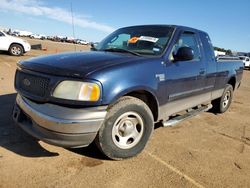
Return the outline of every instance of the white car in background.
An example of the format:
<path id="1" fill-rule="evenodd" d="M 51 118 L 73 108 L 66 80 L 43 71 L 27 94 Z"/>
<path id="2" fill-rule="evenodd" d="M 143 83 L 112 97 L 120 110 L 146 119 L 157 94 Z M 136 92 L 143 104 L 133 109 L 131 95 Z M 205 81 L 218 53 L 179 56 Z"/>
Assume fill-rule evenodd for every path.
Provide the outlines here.
<path id="1" fill-rule="evenodd" d="M 15 37 L 8 35 L 2 31 L 0 31 L 0 51 L 7 51 L 11 54 L 10 55 L 16 56 L 20 56 L 29 51 L 30 51 L 31 47 L 29 43 L 26 41 L 20 38 Z"/>
<path id="2" fill-rule="evenodd" d="M 88 42 L 84 40 L 79 39 L 77 40 L 76 41 L 77 44 L 88 45 L 89 43 Z"/>
<path id="3" fill-rule="evenodd" d="M 44 35 L 37 34 L 34 34 L 30 35 L 30 38 L 39 39 L 43 40 L 47 37 Z"/>
<path id="4" fill-rule="evenodd" d="M 244 64 L 244 68 L 250 68 L 250 58 L 246 56 L 239 56 L 240 60 L 242 60 Z"/>

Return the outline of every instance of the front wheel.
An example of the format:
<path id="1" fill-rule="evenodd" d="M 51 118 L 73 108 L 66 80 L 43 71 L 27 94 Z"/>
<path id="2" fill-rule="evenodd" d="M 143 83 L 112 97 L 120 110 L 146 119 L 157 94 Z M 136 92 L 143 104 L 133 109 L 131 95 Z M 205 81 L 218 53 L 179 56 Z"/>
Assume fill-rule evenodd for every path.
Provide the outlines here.
<path id="1" fill-rule="evenodd" d="M 11 55 L 15 56 L 19 56 L 23 55 L 24 51 L 21 45 L 17 44 L 12 44 L 9 49 L 10 56 Z"/>
<path id="2" fill-rule="evenodd" d="M 139 99 L 130 96 L 126 96 L 121 98 L 114 104 L 109 107 L 107 115 L 103 124 L 99 131 L 95 141 L 98 147 L 105 155 L 111 159 L 119 160 L 135 156 L 141 152 L 144 148 L 153 130 L 153 116 L 151 111 L 145 103 Z"/>
<path id="3" fill-rule="evenodd" d="M 214 99 L 216 100 L 212 101 L 213 107 L 212 111 L 219 113 L 223 113 L 227 111 L 230 106 L 231 102 L 232 102 L 233 94 L 233 89 L 232 85 L 228 84 L 227 84 L 222 96 L 220 97 L 222 98 Z"/>

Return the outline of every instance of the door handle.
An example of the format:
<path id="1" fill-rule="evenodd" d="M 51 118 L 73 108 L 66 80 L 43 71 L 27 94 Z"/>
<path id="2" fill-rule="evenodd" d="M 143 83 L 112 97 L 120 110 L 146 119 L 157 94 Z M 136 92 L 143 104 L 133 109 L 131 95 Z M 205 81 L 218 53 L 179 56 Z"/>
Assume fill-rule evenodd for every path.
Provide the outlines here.
<path id="1" fill-rule="evenodd" d="M 201 75 L 205 75 L 205 69 L 200 69 L 199 75 L 200 74 Z"/>

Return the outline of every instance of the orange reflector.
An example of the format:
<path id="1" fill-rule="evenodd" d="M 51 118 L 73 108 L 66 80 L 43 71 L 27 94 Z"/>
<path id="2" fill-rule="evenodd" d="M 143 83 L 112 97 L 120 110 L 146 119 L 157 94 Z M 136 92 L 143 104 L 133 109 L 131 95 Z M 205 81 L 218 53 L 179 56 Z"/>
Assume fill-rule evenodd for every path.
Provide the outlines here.
<path id="1" fill-rule="evenodd" d="M 90 100 L 93 101 L 97 101 L 99 99 L 100 95 L 100 91 L 98 86 L 97 85 L 93 85 L 92 87 L 92 91 L 90 96 Z"/>

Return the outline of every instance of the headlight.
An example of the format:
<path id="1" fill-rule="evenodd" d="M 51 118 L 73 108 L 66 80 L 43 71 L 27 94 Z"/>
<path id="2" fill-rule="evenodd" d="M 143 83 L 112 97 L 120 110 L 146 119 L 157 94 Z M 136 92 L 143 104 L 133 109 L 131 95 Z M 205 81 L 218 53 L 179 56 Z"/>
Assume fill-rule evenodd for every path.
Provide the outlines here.
<path id="1" fill-rule="evenodd" d="M 100 96 L 100 88 L 97 84 L 93 83 L 84 82 L 76 81 L 62 81 L 55 89 L 53 93 L 53 96 L 57 98 L 73 100 L 84 101 L 98 101 Z"/>

